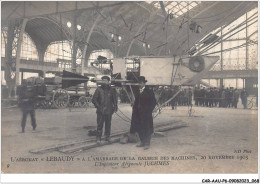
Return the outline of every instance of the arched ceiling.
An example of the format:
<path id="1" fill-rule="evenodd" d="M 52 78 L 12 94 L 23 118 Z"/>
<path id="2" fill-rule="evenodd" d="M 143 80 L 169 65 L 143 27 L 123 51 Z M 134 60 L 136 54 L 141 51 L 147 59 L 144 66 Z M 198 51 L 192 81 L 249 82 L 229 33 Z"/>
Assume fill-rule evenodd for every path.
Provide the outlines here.
<path id="1" fill-rule="evenodd" d="M 80 2 L 34 2 L 21 2 L 17 3 L 11 2 L 2 2 L 2 27 L 7 20 L 15 19 L 30 18 L 26 27 L 26 31 L 34 41 L 44 44 L 48 44 L 52 42 L 75 37 L 77 41 L 82 49 L 88 44 L 87 55 L 93 50 L 109 49 L 118 56 L 135 55 L 166 55 L 171 54 L 178 55 L 183 54 L 199 40 L 215 29 L 231 22 L 253 8 L 257 7 L 257 2 L 251 1 L 247 2 L 239 1 L 204 1 L 195 3 L 188 5 L 186 1 L 182 7 L 181 2 L 168 1 L 160 2 L 156 1 L 148 3 L 143 1 L 131 2 L 120 2 L 106 1 L 92 2 L 88 1 Z M 189 31 L 188 26 L 193 20 L 203 28 L 200 34 Z M 73 24 L 75 20 L 78 25 L 81 25 L 81 30 L 77 30 L 74 35 L 72 29 L 67 27 L 68 20 Z M 122 40 L 116 43 L 112 42 L 111 33 L 122 36 Z M 93 27 L 93 31 L 87 44 L 88 35 Z M 143 43 L 149 44 L 151 48 L 144 48 Z M 168 11 L 175 16 L 168 18 Z M 60 33 L 62 28 L 63 34 Z M 38 18 L 40 16 L 45 18 Z"/>
<path id="2" fill-rule="evenodd" d="M 128 48 L 129 44 L 119 43 L 115 42 L 111 42 L 111 39 L 99 32 L 93 32 L 91 38 L 89 42 L 87 51 L 85 55 L 85 58 L 88 58 L 92 51 L 97 50 L 105 49 L 109 49 L 114 55 L 116 57 L 122 57 L 126 56 L 121 54 L 123 53 L 126 53 Z M 145 50 L 143 47 L 137 44 L 134 44 L 132 51 L 131 49 L 130 55 L 134 55 L 139 56 L 146 55 Z"/>
<path id="3" fill-rule="evenodd" d="M 2 23 L 9 20 L 23 18 L 31 18 L 40 16 L 44 16 L 57 14 L 62 13 L 67 13 L 65 12 L 71 13 L 75 11 L 81 11 L 90 10 L 94 8 L 100 8 L 98 9 L 105 8 L 115 6 L 122 4 L 122 2 L 114 1 L 91 2 L 77 1 L 3 1 L 5 2 L 1 2 L 1 19 Z"/>
<path id="4" fill-rule="evenodd" d="M 70 39 L 69 38 L 64 30 L 62 30 L 62 27 L 49 19 L 45 18 L 35 18 L 28 21 L 25 28 L 25 32 L 27 32 L 35 43 L 38 48 L 38 46 L 42 47 L 46 47 L 52 42 L 64 40 Z"/>

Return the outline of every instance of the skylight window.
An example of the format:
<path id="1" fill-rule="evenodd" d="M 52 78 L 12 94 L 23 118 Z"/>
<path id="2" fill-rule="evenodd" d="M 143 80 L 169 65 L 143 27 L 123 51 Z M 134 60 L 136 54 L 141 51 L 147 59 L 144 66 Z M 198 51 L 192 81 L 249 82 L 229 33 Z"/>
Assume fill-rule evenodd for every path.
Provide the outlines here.
<path id="1" fill-rule="evenodd" d="M 168 1 L 163 1 L 165 8 L 166 12 L 172 13 L 173 14 L 175 18 L 177 18 L 182 15 L 186 13 L 187 11 L 192 9 L 199 5 L 202 2 L 198 1 L 195 2 L 191 1 L 178 1 L 174 2 Z M 152 5 L 157 8 L 161 8 L 160 3 L 157 1 L 146 1 L 147 3 Z"/>
<path id="2" fill-rule="evenodd" d="M 157 8 L 160 8 L 160 4 L 161 3 L 157 2 L 153 5 Z"/>

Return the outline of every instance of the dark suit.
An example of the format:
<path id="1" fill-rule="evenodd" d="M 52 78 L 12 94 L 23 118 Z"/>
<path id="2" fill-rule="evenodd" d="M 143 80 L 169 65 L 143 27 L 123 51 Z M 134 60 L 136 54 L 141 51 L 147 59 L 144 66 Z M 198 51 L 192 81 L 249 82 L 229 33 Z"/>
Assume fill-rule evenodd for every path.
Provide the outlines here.
<path id="1" fill-rule="evenodd" d="M 110 135 L 111 129 L 111 125 L 112 113 L 113 115 L 114 111 L 117 111 L 117 97 L 115 89 L 114 89 L 109 86 L 102 85 L 102 86 L 97 88 L 93 96 L 92 101 L 92 102 L 97 109 L 96 114 L 97 112 L 97 139 L 101 139 L 104 121 L 105 123 L 105 135 L 107 139 Z"/>
<path id="2" fill-rule="evenodd" d="M 156 101 L 155 96 L 153 90 L 152 90 L 147 87 L 145 87 L 142 93 L 138 91 L 135 97 L 135 103 L 134 101 L 132 116 L 131 127 L 130 131 L 131 133 L 136 132 L 138 133 L 141 141 L 141 144 L 146 145 L 150 145 L 151 134 L 152 134 L 154 130 L 153 127 L 153 118 L 152 113 L 156 105 Z"/>
<path id="3" fill-rule="evenodd" d="M 242 103 L 244 107 L 245 110 L 247 107 L 247 100 L 248 94 L 246 90 L 245 92 L 244 88 L 241 92 L 240 96 L 241 96 Z"/>
<path id="4" fill-rule="evenodd" d="M 23 114 L 22 119 L 21 125 L 22 129 L 22 131 L 23 133 L 26 125 L 26 123 L 27 115 L 30 114 L 31 118 L 31 123 L 34 130 L 36 127 L 35 109 L 34 104 L 35 99 L 36 95 L 36 91 L 34 86 L 27 86 L 23 85 L 21 88 L 19 95 L 19 106 L 21 109 Z"/>

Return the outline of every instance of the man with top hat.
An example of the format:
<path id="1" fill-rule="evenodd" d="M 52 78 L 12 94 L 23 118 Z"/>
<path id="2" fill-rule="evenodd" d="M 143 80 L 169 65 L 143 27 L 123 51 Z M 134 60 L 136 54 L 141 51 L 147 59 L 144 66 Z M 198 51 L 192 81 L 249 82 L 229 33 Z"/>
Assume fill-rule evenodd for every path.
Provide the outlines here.
<path id="1" fill-rule="evenodd" d="M 140 76 L 138 79 L 140 87 L 139 90 L 135 96 L 135 101 L 133 107 L 132 119 L 131 124 L 131 129 L 133 129 L 133 126 L 135 130 L 138 134 L 141 142 L 137 147 L 144 147 L 144 149 L 149 149 L 150 145 L 151 136 L 154 130 L 153 129 L 153 118 L 152 113 L 156 105 L 156 101 L 155 96 L 153 90 L 146 86 L 145 85 L 147 81 L 144 76 Z"/>
<path id="2" fill-rule="evenodd" d="M 92 102 L 97 110 L 96 109 L 97 117 L 97 143 L 101 143 L 101 139 L 103 130 L 103 125 L 105 121 L 105 141 L 110 141 L 111 124 L 112 114 L 117 111 L 117 97 L 116 90 L 110 87 L 110 79 L 108 76 L 104 76 L 101 78 L 102 80 L 101 86 L 97 88 L 93 96 L 92 101 Z"/>

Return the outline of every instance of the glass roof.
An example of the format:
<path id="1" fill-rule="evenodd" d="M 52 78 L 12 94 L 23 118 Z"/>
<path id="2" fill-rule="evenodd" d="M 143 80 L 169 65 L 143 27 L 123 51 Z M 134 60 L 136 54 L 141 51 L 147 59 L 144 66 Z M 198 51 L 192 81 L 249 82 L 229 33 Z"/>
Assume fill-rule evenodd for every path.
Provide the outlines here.
<path id="1" fill-rule="evenodd" d="M 187 12 L 187 11 L 192 9 L 201 3 L 200 1 L 163 1 L 165 8 L 166 12 L 172 13 L 175 18 L 177 18 Z M 157 8 L 161 8 L 160 3 L 157 1 L 146 1 L 147 3 L 152 5 Z"/>

